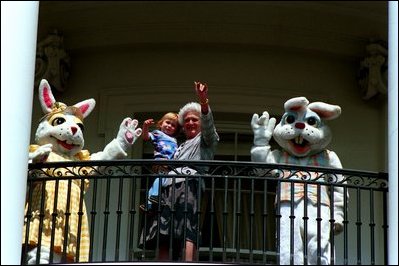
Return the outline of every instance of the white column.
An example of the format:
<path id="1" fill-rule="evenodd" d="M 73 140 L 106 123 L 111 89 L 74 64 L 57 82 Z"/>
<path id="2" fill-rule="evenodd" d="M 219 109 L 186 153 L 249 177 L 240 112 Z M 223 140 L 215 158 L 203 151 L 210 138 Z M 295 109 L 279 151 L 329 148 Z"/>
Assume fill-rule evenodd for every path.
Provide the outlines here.
<path id="1" fill-rule="evenodd" d="M 28 161 L 28 147 L 30 142 L 31 122 L 33 100 L 35 60 L 39 3 L 38 1 L 21 2 L 1 1 L 1 166 L 1 264 L 21 264 L 22 231 L 23 227 Z"/>
<path id="2" fill-rule="evenodd" d="M 388 254 L 388 265 L 398 265 L 398 184 L 398 1 L 389 1 L 388 28 L 389 32 L 388 37 L 388 136 L 389 186 L 389 204 L 388 221 L 389 225 L 388 238 L 388 243 L 389 247 Z"/>

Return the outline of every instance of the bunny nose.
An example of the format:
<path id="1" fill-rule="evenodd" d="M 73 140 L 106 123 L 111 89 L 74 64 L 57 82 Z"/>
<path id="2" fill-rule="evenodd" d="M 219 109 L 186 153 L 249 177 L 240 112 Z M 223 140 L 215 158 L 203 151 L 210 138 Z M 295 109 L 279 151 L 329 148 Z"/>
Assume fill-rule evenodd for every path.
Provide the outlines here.
<path id="1" fill-rule="evenodd" d="M 306 128 L 305 127 L 305 124 L 301 122 L 297 122 L 299 123 L 295 123 L 295 128 L 302 129 Z"/>
<path id="2" fill-rule="evenodd" d="M 71 128 L 73 135 L 77 132 L 77 128 L 75 127 L 71 127 Z"/>

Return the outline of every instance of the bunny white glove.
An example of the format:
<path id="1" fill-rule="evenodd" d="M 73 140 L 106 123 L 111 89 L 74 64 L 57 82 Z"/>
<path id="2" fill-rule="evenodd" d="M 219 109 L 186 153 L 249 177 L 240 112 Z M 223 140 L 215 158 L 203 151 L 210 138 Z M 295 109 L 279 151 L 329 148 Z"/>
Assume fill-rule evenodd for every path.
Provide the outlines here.
<path id="1" fill-rule="evenodd" d="M 254 114 L 251 121 L 251 125 L 254 135 L 254 145 L 257 146 L 264 146 L 269 145 L 269 142 L 272 136 L 274 128 L 276 123 L 276 119 L 274 118 L 270 118 L 269 120 L 269 116 L 268 112 L 264 111 L 261 117 L 258 116 L 258 114 Z"/>
<path id="2" fill-rule="evenodd" d="M 126 117 L 123 121 L 120 126 L 120 128 L 116 138 L 124 151 L 126 152 L 128 149 L 136 140 L 141 134 L 143 129 L 139 128 L 136 129 L 138 122 L 135 118 L 133 121 L 130 117 Z"/>
<path id="3" fill-rule="evenodd" d="M 41 162 L 45 162 L 49 155 L 52 150 L 52 144 L 46 144 L 41 146 L 40 146 L 33 152 L 29 153 L 29 162 L 37 163 Z"/>

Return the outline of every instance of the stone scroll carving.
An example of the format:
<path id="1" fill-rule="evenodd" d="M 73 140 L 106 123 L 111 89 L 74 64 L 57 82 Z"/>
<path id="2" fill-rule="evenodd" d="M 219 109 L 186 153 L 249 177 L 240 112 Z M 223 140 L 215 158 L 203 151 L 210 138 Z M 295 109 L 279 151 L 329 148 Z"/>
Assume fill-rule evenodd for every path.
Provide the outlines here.
<path id="1" fill-rule="evenodd" d="M 50 83 L 52 88 L 54 88 L 58 91 L 62 92 L 66 90 L 67 81 L 69 77 L 70 63 L 70 58 L 64 49 L 63 38 L 56 30 L 55 32 L 50 34 L 45 38 L 37 44 L 36 64 L 35 75 L 35 84 L 37 87 L 41 79 L 46 79 Z"/>
<path id="2" fill-rule="evenodd" d="M 358 75 L 358 81 L 361 88 L 362 96 L 363 100 L 368 100 L 380 94 L 385 95 L 387 94 L 388 68 L 388 51 L 386 47 L 382 44 L 376 43 L 372 43 L 366 46 L 367 55 L 360 63 L 360 67 Z"/>

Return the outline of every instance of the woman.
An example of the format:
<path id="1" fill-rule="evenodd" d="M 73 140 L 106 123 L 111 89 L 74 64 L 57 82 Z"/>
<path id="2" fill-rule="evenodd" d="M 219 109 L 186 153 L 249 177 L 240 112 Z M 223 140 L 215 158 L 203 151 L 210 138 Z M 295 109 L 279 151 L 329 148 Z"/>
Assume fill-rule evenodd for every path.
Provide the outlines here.
<path id="1" fill-rule="evenodd" d="M 197 244 L 198 228 L 198 217 L 197 215 L 198 197 L 200 190 L 197 179 L 191 179 L 184 177 L 168 178 L 163 185 L 161 192 L 161 201 L 163 204 L 160 215 L 160 220 L 157 216 L 153 216 L 150 227 L 146 236 L 146 247 L 156 246 L 157 233 L 158 229 L 160 234 L 159 253 L 159 260 L 165 260 L 169 259 L 169 245 L 170 241 L 169 237 L 173 234 L 173 251 L 185 250 L 184 257 L 186 261 L 193 261 Z M 214 125 L 213 116 L 208 103 L 208 89 L 207 85 L 200 82 L 194 82 L 197 95 L 199 100 L 199 104 L 194 102 L 188 103 L 179 110 L 179 123 L 183 128 L 186 139 L 178 148 L 173 158 L 175 160 L 212 160 L 219 138 Z M 171 174 L 176 174 L 176 170 L 180 173 L 189 175 L 197 172 L 187 167 L 182 167 L 168 173 Z M 140 240 L 141 245 L 143 245 L 143 233 Z M 186 207 L 188 212 L 185 216 L 184 211 Z M 175 211 L 172 219 L 172 209 Z M 169 229 L 173 226 L 173 232 Z M 158 221 L 160 221 L 160 225 L 158 227 Z"/>

